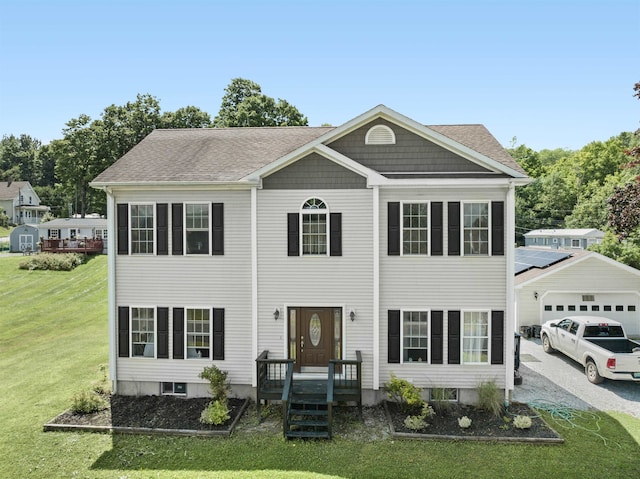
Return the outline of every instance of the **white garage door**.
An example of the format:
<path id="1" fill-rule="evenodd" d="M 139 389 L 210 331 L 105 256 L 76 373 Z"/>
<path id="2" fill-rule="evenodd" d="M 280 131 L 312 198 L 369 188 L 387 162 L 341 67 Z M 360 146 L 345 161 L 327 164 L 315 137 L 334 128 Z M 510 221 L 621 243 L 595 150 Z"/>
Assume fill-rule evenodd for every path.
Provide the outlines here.
<path id="1" fill-rule="evenodd" d="M 571 315 L 580 315 L 603 316 L 621 322 L 629 335 L 640 336 L 640 307 L 638 295 L 630 293 L 596 293 L 592 294 L 572 293 L 549 293 L 543 297 L 542 322 Z"/>

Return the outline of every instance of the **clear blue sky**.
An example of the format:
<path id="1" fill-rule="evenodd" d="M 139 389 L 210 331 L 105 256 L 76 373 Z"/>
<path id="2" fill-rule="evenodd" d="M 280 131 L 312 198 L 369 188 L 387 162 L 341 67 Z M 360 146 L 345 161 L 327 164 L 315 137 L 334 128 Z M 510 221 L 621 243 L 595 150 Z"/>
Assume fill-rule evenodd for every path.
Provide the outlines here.
<path id="1" fill-rule="evenodd" d="M 603 140 L 640 126 L 640 102 L 633 97 L 633 85 L 640 80 L 640 0 L 361 0 L 235 0 L 0 0 L 0 135 L 26 133 L 46 143 L 61 136 L 66 122 L 84 113 L 97 120 L 106 106 L 134 101 L 137 93 L 148 93 L 157 97 L 164 112 L 193 104 L 215 117 L 226 87 L 236 76 L 256 81 L 267 96 L 286 99 L 308 117 L 310 125 L 341 124 L 381 103 L 424 124 L 483 123 L 506 148 L 514 138 L 532 148 L 580 148 L 594 140 Z"/>

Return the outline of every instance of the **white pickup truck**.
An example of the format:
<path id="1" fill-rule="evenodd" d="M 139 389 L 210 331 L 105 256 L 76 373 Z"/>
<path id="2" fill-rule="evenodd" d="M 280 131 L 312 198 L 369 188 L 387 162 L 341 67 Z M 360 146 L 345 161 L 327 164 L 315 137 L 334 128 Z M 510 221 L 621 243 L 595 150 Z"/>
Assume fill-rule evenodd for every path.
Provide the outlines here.
<path id="1" fill-rule="evenodd" d="M 561 352 L 584 366 L 587 379 L 592 383 L 597 384 L 602 383 L 603 379 L 640 381 L 640 343 L 627 338 L 622 325 L 618 322 L 607 318 L 588 316 L 570 316 L 562 319 L 548 321 L 541 326 L 541 340 L 543 349 L 546 353 Z"/>

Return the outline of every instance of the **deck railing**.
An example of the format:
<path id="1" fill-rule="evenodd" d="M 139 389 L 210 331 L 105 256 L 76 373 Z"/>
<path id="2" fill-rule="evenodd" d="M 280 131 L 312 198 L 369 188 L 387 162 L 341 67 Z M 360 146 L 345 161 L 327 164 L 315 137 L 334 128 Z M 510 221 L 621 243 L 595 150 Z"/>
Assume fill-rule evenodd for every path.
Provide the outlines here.
<path id="1" fill-rule="evenodd" d="M 289 372 L 292 377 L 293 371 L 293 365 L 294 361 L 291 359 L 268 359 L 268 350 L 264 350 L 256 359 L 257 377 L 257 389 L 256 396 L 257 412 L 259 420 L 261 420 L 261 401 L 278 400 L 282 400 L 283 391 Z"/>
<path id="2" fill-rule="evenodd" d="M 104 246 L 103 239 L 92 239 L 86 238 L 73 240 L 67 239 L 41 239 L 41 244 L 40 246 L 41 252 L 60 253 L 66 253 L 73 252 L 89 254 L 94 253 L 102 253 Z"/>
<path id="3" fill-rule="evenodd" d="M 361 351 L 356 351 L 356 360 L 332 360 L 329 362 L 327 395 L 327 400 L 329 404 L 344 402 L 356 402 L 361 416 L 362 412 L 362 358 Z"/>

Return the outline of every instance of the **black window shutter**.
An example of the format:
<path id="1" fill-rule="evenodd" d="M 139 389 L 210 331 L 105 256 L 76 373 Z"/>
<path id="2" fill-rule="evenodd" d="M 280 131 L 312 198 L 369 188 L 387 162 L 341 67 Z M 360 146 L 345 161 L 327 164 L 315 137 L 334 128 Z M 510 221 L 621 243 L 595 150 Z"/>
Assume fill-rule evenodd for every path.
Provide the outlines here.
<path id="1" fill-rule="evenodd" d="M 184 359 L 184 312 L 184 308 L 173 308 L 173 359 Z"/>
<path id="2" fill-rule="evenodd" d="M 330 256 L 342 256 L 342 228 L 341 213 L 330 213 Z"/>
<path id="3" fill-rule="evenodd" d="M 225 309 L 215 308 L 213 310 L 213 360 L 224 360 L 224 325 Z"/>
<path id="4" fill-rule="evenodd" d="M 443 202 L 431 202 L 431 255 L 438 256 L 443 254 Z"/>
<path id="5" fill-rule="evenodd" d="M 400 310 L 388 310 L 388 363 L 400 363 Z"/>
<path id="6" fill-rule="evenodd" d="M 460 364 L 460 311 L 448 311 L 448 364 Z"/>
<path id="7" fill-rule="evenodd" d="M 491 222 L 492 220 L 491 229 L 491 255 L 504 255 L 504 202 L 498 201 L 491 202 Z"/>
<path id="8" fill-rule="evenodd" d="M 443 364 L 443 311 L 431 311 L 431 364 Z"/>
<path id="9" fill-rule="evenodd" d="M 448 202 L 448 255 L 456 256 L 460 255 L 460 202 Z"/>
<path id="10" fill-rule="evenodd" d="M 212 203 L 212 255 L 224 255 L 224 203 Z"/>
<path id="11" fill-rule="evenodd" d="M 125 255 L 128 254 L 128 204 L 117 204 L 117 254 L 121 254 Z"/>
<path id="12" fill-rule="evenodd" d="M 156 222 L 157 228 L 156 232 L 157 238 L 157 255 L 168 255 L 168 204 L 156 204 Z"/>
<path id="13" fill-rule="evenodd" d="M 172 206 L 172 255 L 183 255 L 183 205 L 180 203 L 173 203 Z"/>
<path id="14" fill-rule="evenodd" d="M 491 311 L 491 364 L 504 364 L 504 311 Z"/>
<path id="15" fill-rule="evenodd" d="M 129 348 L 129 306 L 122 306 L 118 308 L 118 357 L 130 357 Z"/>
<path id="16" fill-rule="evenodd" d="M 388 255 L 399 256 L 400 254 L 400 226 L 401 222 L 400 213 L 400 202 L 388 202 Z"/>
<path id="17" fill-rule="evenodd" d="M 157 350 L 157 358 L 169 358 L 169 309 L 166 307 L 157 307 L 157 337 L 158 341 Z"/>
<path id="18" fill-rule="evenodd" d="M 299 213 L 288 213 L 288 227 L 287 231 L 288 235 L 288 256 L 300 256 L 299 239 Z"/>

